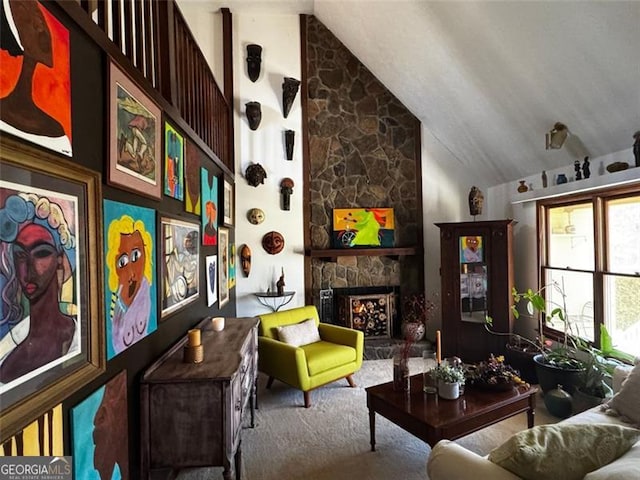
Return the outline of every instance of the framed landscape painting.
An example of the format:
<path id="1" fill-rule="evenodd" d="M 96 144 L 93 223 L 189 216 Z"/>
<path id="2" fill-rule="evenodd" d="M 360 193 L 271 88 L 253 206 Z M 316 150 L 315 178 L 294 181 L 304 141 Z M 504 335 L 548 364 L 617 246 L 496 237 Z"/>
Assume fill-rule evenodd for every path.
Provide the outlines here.
<path id="1" fill-rule="evenodd" d="M 156 231 L 156 210 L 104 199 L 104 292 L 105 296 L 107 359 L 111 359 L 157 329 Z"/>
<path id="2" fill-rule="evenodd" d="M 100 254 L 101 194 L 99 174 L 14 140 L 2 138 L 0 142 L 0 226 L 0 310 L 4 314 L 0 326 L 0 442 L 11 436 L 101 373 L 105 369 L 103 321 L 98 273 L 102 267 Z M 31 266 L 35 261 L 39 265 L 36 270 Z"/>
<path id="3" fill-rule="evenodd" d="M 69 31 L 39 1 L 4 2 L 3 15 L 2 47 L 0 51 L 0 63 L 2 70 L 0 77 L 0 130 L 30 142 L 67 156 L 72 156 L 70 45 Z"/>
<path id="4" fill-rule="evenodd" d="M 161 111 L 130 78 L 113 63 L 109 63 L 109 134 L 108 181 L 111 185 L 156 199 L 161 199 L 162 152 L 161 147 Z"/>
<path id="5" fill-rule="evenodd" d="M 198 299 L 199 292 L 200 232 L 200 224 L 169 217 L 161 217 L 161 229 L 162 249 L 161 253 L 162 287 L 162 296 L 161 301 L 162 309 L 161 318 L 165 317 Z"/>

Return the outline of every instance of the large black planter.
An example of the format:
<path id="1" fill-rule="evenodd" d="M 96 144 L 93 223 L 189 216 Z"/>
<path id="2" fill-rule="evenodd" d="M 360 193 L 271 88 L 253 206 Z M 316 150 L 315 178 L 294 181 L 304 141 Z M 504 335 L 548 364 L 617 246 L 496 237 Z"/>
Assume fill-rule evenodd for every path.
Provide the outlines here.
<path id="1" fill-rule="evenodd" d="M 573 395 L 577 384 L 579 384 L 581 375 L 584 371 L 584 368 L 580 369 L 573 369 L 561 368 L 545 363 L 542 354 L 538 354 L 533 357 L 540 386 L 544 394 L 560 385 L 564 390 Z"/>
<path id="2" fill-rule="evenodd" d="M 505 363 L 511 366 L 520 372 L 520 377 L 525 381 L 531 384 L 538 384 L 538 379 L 535 365 L 533 358 L 537 353 L 537 351 L 525 351 L 513 345 L 507 344 L 505 352 Z"/>

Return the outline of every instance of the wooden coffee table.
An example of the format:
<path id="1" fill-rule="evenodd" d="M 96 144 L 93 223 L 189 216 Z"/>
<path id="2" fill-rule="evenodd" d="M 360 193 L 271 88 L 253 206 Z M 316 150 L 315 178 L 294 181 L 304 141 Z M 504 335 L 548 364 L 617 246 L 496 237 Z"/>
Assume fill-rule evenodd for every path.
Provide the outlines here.
<path id="1" fill-rule="evenodd" d="M 437 394 L 426 394 L 422 392 L 423 383 L 422 374 L 411 376 L 411 393 L 397 392 L 393 390 L 393 382 L 378 385 L 367 388 L 367 405 L 369 410 L 371 451 L 375 451 L 375 413 L 380 414 L 433 447 L 441 439 L 454 440 L 523 412 L 527 412 L 528 429 L 534 426 L 536 387 L 520 387 L 504 392 L 494 392 L 467 387 L 464 394 L 456 400 L 447 400 L 439 398 Z"/>

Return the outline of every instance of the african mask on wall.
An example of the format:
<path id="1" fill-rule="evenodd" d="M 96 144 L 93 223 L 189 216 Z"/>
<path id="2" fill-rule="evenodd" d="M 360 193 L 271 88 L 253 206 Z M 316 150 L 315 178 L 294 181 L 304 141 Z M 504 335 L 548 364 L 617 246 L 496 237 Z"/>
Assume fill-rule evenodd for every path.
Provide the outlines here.
<path id="1" fill-rule="evenodd" d="M 255 131 L 259 126 L 261 121 L 262 115 L 261 110 L 261 106 L 260 102 L 253 101 L 245 104 L 246 110 L 246 114 L 248 122 L 250 129 Z"/>
<path id="2" fill-rule="evenodd" d="M 285 242 L 283 237 L 280 233 L 275 231 L 271 231 L 264 235 L 262 239 L 262 245 L 265 251 L 270 254 L 273 255 L 280 253 L 283 250 Z"/>
<path id="3" fill-rule="evenodd" d="M 283 89 L 283 110 L 284 118 L 287 118 L 291 108 L 294 100 L 297 94 L 300 83 L 300 81 L 296 79 L 289 77 L 285 77 L 282 85 Z"/>
<path id="4" fill-rule="evenodd" d="M 256 187 L 261 184 L 264 184 L 264 180 L 267 176 L 266 172 L 260 164 L 256 163 L 248 166 L 245 171 L 245 177 L 249 185 Z"/>
<path id="5" fill-rule="evenodd" d="M 293 158 L 294 141 L 295 135 L 295 131 L 293 130 L 285 130 L 285 139 L 286 159 L 288 160 L 292 160 Z"/>
<path id="6" fill-rule="evenodd" d="M 251 268 L 251 260 L 252 254 L 251 250 L 249 246 L 245 244 L 241 249 L 240 253 L 241 261 L 241 266 L 245 277 L 249 276 Z"/>
<path id="7" fill-rule="evenodd" d="M 281 189 L 282 201 L 282 210 L 289 211 L 290 209 L 290 196 L 293 192 L 294 183 L 292 179 L 287 177 L 282 180 L 280 184 Z"/>
<path id="8" fill-rule="evenodd" d="M 265 215 L 264 211 L 258 208 L 251 208 L 247 213 L 247 217 L 250 223 L 254 225 L 258 225 L 262 223 L 265 219 Z"/>
<path id="9" fill-rule="evenodd" d="M 262 46 L 255 44 L 248 44 L 247 47 L 247 57 L 246 59 L 247 63 L 248 75 L 251 81 L 254 82 L 259 78 L 261 65 L 261 60 Z"/>

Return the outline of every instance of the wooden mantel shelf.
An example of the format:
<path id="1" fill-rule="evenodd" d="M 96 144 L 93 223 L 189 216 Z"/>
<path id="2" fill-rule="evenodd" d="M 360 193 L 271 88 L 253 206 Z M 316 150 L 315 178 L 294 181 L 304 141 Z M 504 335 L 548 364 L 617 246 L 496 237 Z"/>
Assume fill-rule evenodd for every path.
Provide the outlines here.
<path id="1" fill-rule="evenodd" d="M 312 257 L 318 258 L 330 261 L 337 261 L 337 257 L 348 256 L 385 256 L 393 258 L 397 258 L 401 256 L 407 256 L 419 254 L 422 250 L 417 247 L 396 247 L 392 248 L 367 248 L 333 249 L 310 249 L 306 250 L 306 255 Z"/>

